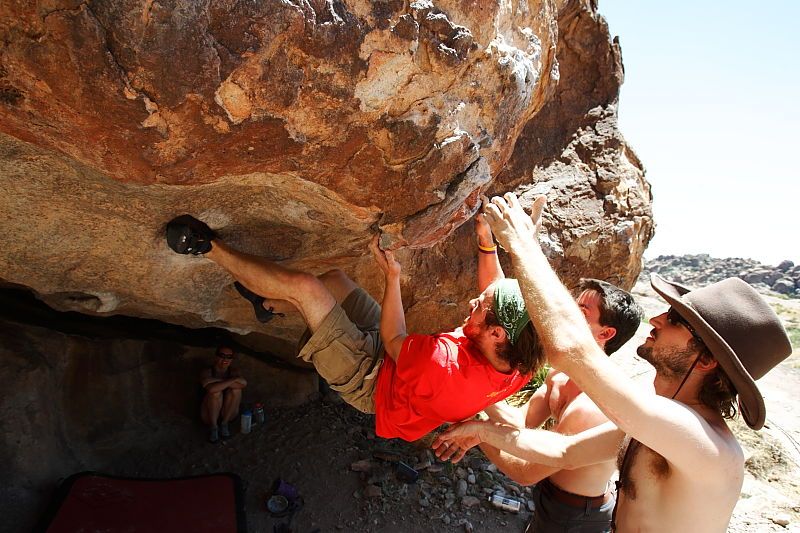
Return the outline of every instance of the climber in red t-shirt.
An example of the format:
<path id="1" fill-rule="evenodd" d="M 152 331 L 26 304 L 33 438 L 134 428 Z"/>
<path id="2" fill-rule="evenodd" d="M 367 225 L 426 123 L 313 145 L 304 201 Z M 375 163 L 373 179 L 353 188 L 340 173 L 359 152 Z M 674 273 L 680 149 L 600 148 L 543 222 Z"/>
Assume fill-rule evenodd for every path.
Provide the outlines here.
<path id="1" fill-rule="evenodd" d="M 376 414 L 376 435 L 388 438 L 418 439 L 445 422 L 457 422 L 468 418 L 520 389 L 545 360 L 516 281 L 511 279 L 492 279 L 488 272 L 495 272 L 496 247 L 479 245 L 478 285 L 482 293 L 470 301 L 469 315 L 460 327 L 450 332 L 433 335 L 407 335 L 400 289 L 400 267 L 392 251 L 380 250 L 377 235 L 371 245 L 372 252 L 385 276 L 385 289 L 382 307 L 339 269 L 318 276 L 289 269 L 271 261 L 239 252 L 229 247 L 205 223 L 184 214 L 167 224 L 167 243 L 173 251 L 183 254 L 202 254 L 227 270 L 235 277 L 237 291 L 252 303 L 258 319 L 265 322 L 293 307 L 300 311 L 308 327 L 307 339 L 298 356 L 314 365 L 318 372 L 343 399 L 361 411 Z"/>

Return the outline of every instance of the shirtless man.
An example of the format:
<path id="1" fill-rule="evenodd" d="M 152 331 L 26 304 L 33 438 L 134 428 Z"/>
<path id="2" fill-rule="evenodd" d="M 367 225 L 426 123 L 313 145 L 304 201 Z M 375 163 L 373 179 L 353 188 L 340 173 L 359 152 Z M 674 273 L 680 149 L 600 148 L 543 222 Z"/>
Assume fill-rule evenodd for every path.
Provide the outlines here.
<path id="1" fill-rule="evenodd" d="M 486 443 L 481 443 L 480 447 L 489 459 L 511 478 L 524 485 L 535 485 L 533 494 L 535 513 L 529 526 L 531 530 L 540 533 L 570 531 L 601 532 L 609 530 L 614 501 L 613 492 L 608 488 L 609 480 L 617 468 L 613 458 L 576 469 L 561 469 L 523 460 Z M 490 420 L 519 428 L 538 428 L 551 416 L 555 421 L 552 431 L 571 436 L 609 421 L 568 376 L 553 369 L 528 402 L 517 409 L 504 402 L 486 409 Z M 611 284 L 599 280 L 583 279 L 577 302 L 599 347 L 610 355 L 627 342 L 637 330 L 642 318 L 642 311 L 629 293 Z M 493 263 L 486 258 L 479 261 L 479 280 L 487 281 L 504 276 L 498 261 Z M 475 216 L 479 247 L 495 245 L 491 231 L 482 214 Z M 444 447 L 445 437 L 441 436 L 433 443 L 438 455 L 445 459 L 451 456 L 454 463 L 462 458 L 465 451 L 453 456 L 452 447 Z"/>
<path id="2" fill-rule="evenodd" d="M 724 419 L 735 416 L 737 394 L 739 410 L 749 427 L 760 430 L 766 418 L 764 402 L 755 381 L 791 354 L 791 345 L 778 317 L 754 289 L 736 277 L 693 290 L 653 275 L 652 286 L 672 306 L 668 312 L 651 319 L 652 333 L 637 353 L 656 368 L 655 391 L 640 387 L 604 356 L 593 339 L 581 313 L 549 265 L 536 239 L 544 198 L 536 199 L 529 219 L 512 193 L 494 199 L 484 212 L 498 242 L 509 251 L 528 306 L 538 310 L 533 319 L 551 364 L 571 377 L 613 422 L 568 437 L 538 430 L 520 430 L 503 425 L 469 422 L 455 429 L 451 438 L 463 447 L 476 440 L 489 443 L 522 458 L 567 468 L 589 464 L 614 456 L 625 433 L 629 436 L 621 454 L 620 481 L 615 521 L 616 531 L 660 531 L 725 532 L 740 492 L 744 475 L 744 455 Z"/>
<path id="3" fill-rule="evenodd" d="M 204 223 L 187 214 L 172 220 L 166 227 L 167 244 L 176 253 L 202 255 L 229 271 L 242 286 L 236 288 L 257 306 L 269 310 L 295 308 L 301 313 L 311 333 L 298 357 L 314 365 L 318 372 L 345 401 L 363 412 L 376 413 L 376 434 L 381 437 L 417 440 L 444 423 L 461 421 L 516 392 L 530 380 L 531 373 L 543 364 L 543 357 L 516 280 L 497 280 L 470 301 L 470 311 L 462 326 L 453 331 L 432 335 L 407 334 L 400 287 L 401 267 L 391 251 L 380 251 L 376 236 L 371 245 L 372 252 L 385 277 L 385 287 L 382 307 L 341 271 L 333 270 L 319 277 L 232 249 Z"/>
<path id="4" fill-rule="evenodd" d="M 209 428 L 209 441 L 213 443 L 218 442 L 220 435 L 226 439 L 230 437 L 229 422 L 238 414 L 241 401 L 242 391 L 248 384 L 242 376 L 238 369 L 231 365 L 235 357 L 235 352 L 229 347 L 224 345 L 217 348 L 214 365 L 204 370 L 201 376 L 201 385 L 205 391 L 201 406 L 201 417 L 203 421 Z"/>

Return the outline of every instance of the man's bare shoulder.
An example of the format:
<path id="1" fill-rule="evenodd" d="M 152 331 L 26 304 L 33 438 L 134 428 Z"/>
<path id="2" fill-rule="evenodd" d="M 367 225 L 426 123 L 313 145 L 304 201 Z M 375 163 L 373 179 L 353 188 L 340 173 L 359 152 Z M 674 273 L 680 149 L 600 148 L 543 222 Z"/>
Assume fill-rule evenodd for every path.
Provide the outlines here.
<path id="1" fill-rule="evenodd" d="M 744 463 L 744 452 L 738 440 L 726 422 L 721 417 L 710 420 L 704 418 L 698 414 L 698 419 L 704 422 L 710 430 L 706 433 L 712 437 L 718 451 L 719 457 L 718 467 L 724 471 L 728 471 L 732 468 L 743 471 Z"/>
<path id="2" fill-rule="evenodd" d="M 743 480 L 744 464 L 744 453 L 736 437 L 720 415 L 704 409 L 699 410 L 676 401 L 672 403 L 687 413 L 691 414 L 691 418 L 680 420 L 684 426 L 683 446 L 670 449 L 671 441 L 662 440 L 654 443 L 649 447 L 675 472 L 687 479 L 692 479 L 701 474 L 701 484 L 711 487 L 721 483 L 726 486 L 732 482 L 739 483 Z"/>

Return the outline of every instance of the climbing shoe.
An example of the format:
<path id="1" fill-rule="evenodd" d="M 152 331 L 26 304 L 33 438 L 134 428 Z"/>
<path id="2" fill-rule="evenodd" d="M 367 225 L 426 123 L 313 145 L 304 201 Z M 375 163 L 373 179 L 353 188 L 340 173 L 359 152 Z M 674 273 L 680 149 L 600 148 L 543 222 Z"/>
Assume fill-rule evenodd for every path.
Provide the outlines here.
<path id="1" fill-rule="evenodd" d="M 212 247 L 211 240 L 216 237 L 215 233 L 203 222 L 187 214 L 175 218 L 168 223 L 166 229 L 166 237 L 168 245 L 175 252 L 181 254 L 194 254 L 192 255 L 204 254 L 210 251 Z"/>
<path id="2" fill-rule="evenodd" d="M 266 299 L 263 297 L 251 291 L 237 281 L 234 286 L 241 296 L 249 301 L 253 306 L 257 320 L 262 323 L 266 323 L 273 319 L 276 315 L 281 317 L 286 316 L 282 313 L 275 313 L 272 307 L 264 308 L 263 304 Z"/>

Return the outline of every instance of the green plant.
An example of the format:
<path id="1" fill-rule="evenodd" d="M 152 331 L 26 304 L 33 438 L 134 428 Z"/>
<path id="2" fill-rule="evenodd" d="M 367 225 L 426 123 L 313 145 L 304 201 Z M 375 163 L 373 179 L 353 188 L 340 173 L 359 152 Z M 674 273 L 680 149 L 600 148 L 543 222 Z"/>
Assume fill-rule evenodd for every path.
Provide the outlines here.
<path id="1" fill-rule="evenodd" d="M 552 367 L 546 363 L 535 373 L 529 383 L 524 386 L 522 390 L 526 390 L 535 391 L 544 383 L 548 374 Z"/>
<path id="2" fill-rule="evenodd" d="M 531 380 L 519 391 L 522 392 L 527 391 L 534 392 L 544 383 L 549 372 L 552 368 L 547 362 L 532 376 Z"/>
<path id="3" fill-rule="evenodd" d="M 552 367 L 548 364 L 546 364 L 534 374 L 529 382 L 525 385 L 516 393 L 508 397 L 506 400 L 510 405 L 517 407 L 522 405 L 527 402 L 536 390 L 545 382 L 547 375 Z"/>
<path id="4" fill-rule="evenodd" d="M 794 327 L 787 327 L 787 333 L 794 351 L 796 352 L 800 347 L 800 328 Z"/>
<path id="5" fill-rule="evenodd" d="M 778 303 L 774 304 L 773 303 L 773 308 L 777 315 L 782 315 L 789 311 L 786 307 Z"/>

